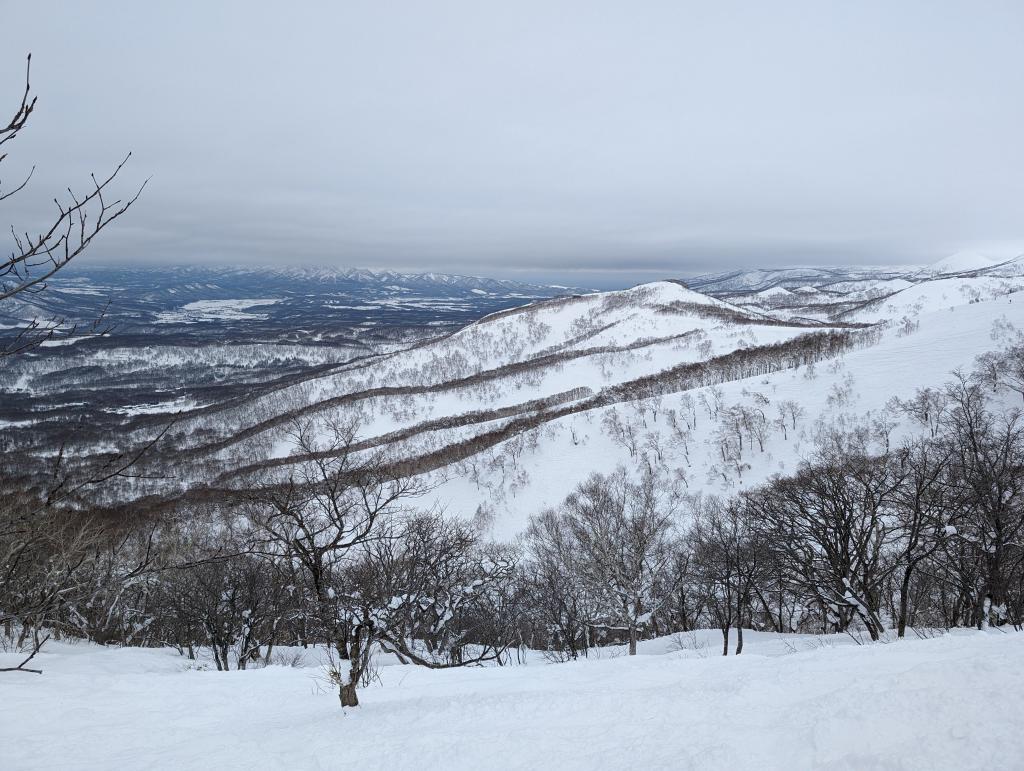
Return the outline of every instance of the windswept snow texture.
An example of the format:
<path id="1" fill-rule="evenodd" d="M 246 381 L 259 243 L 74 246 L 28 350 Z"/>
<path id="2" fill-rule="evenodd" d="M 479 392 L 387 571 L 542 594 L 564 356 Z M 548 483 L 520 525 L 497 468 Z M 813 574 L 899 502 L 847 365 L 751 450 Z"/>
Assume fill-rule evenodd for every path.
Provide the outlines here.
<path id="1" fill-rule="evenodd" d="M 342 711 L 320 668 L 314 665 L 229 672 L 197 671 L 172 650 L 98 648 L 91 645 L 52 644 L 37 658 L 44 675 L 5 675 L 0 706 L 0 764 L 7 769 L 354 769 L 724 769 L 992 769 L 1017 767 L 1024 752 L 1024 633 L 962 632 L 937 638 L 859 647 L 846 637 L 815 637 L 747 632 L 744 655 L 721 657 L 719 633 L 707 631 L 643 642 L 638 657 L 622 656 L 554 665 L 532 657 L 527 665 L 438 671 L 411 666 L 382 666 L 380 680 L 361 692 L 359 709 Z"/>

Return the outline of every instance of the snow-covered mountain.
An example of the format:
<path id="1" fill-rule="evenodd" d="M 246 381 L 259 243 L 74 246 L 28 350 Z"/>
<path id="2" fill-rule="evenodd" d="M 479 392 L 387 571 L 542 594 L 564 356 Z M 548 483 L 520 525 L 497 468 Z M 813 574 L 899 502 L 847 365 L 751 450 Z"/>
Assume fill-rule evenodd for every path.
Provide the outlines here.
<path id="1" fill-rule="evenodd" d="M 908 272 L 906 268 L 886 267 L 845 268 L 839 267 L 796 267 L 792 268 L 737 270 L 711 274 L 705 274 L 687 278 L 687 284 L 697 290 L 715 295 L 743 294 L 760 292 L 778 287 L 789 289 L 808 287 L 819 288 L 843 283 L 886 280 L 901 277 Z"/>
<path id="2" fill-rule="evenodd" d="M 998 264 L 995 260 L 975 252 L 958 252 L 935 262 L 923 269 L 923 272 L 939 275 L 954 273 L 960 273 L 984 270 Z"/>
<path id="3" fill-rule="evenodd" d="M 765 293 L 774 292 L 777 297 L 779 290 L 812 292 L 811 290 L 835 294 L 883 288 L 897 289 L 908 284 L 944 275 L 967 275 L 1012 276 L 1024 274 L 1023 257 L 1006 260 L 998 260 L 973 252 L 959 252 L 922 267 L 799 267 L 768 269 L 739 270 L 694 276 L 685 280 L 690 287 L 715 296 L 730 297 L 761 293 L 762 297 L 773 296 Z"/>
<path id="4" fill-rule="evenodd" d="M 591 472 L 657 466 L 670 474 L 667 482 L 689 492 L 729 492 L 794 469 L 824 425 L 892 424 L 892 432 L 906 430 L 889 409 L 892 397 L 911 398 L 917 388 L 940 386 L 954 369 L 971 367 L 976 356 L 1001 344 L 992 337 L 994 327 L 1024 326 L 1023 276 L 1005 264 L 961 274 L 833 275 L 819 285 L 773 286 L 715 297 L 676 281 L 657 282 L 619 291 L 539 299 L 492 312 L 456 330 L 410 344 L 335 353 L 286 370 L 287 376 L 258 378 L 262 367 L 279 367 L 253 347 L 232 364 L 253 374 L 228 394 L 205 386 L 171 387 L 157 397 L 111 406 L 102 413 L 140 441 L 166 424 L 169 412 L 180 412 L 153 463 L 166 465 L 172 456 L 177 479 L 127 484 L 126 494 L 193 494 L 197 488 L 242 489 L 254 479 L 289 472 L 310 449 L 295 445 L 295 426 L 304 424 L 316 442 L 326 442 L 332 425 L 357 424 L 359 452 L 383 453 L 398 473 L 421 475 L 433 489 L 432 500 L 449 510 L 486 518 L 499 538 L 514 537 L 536 510 L 556 503 Z M 140 383 L 171 372 L 189 373 L 210 349 L 168 349 L 136 364 Z M 38 393 L 47 368 L 18 373 L 20 393 Z M 73 358 L 63 351 L 60 363 L 85 369 L 98 364 L 87 352 Z M 262 314 L 264 305 L 219 311 Z M 90 397 L 80 391 L 66 401 L 89 403 Z M 229 353 L 220 347 L 216 367 L 224 367 Z M 247 371 L 245 356 L 261 362 Z M 745 283 L 761 287 L 764 276 Z"/>
<path id="5" fill-rule="evenodd" d="M 4 372 L 9 408 L 6 431 L 46 452 L 73 417 L 82 455 L 100 449 L 113 430 L 142 442 L 177 416 L 153 463 L 175 466 L 176 479 L 125 483 L 124 495 L 193 494 L 197 488 L 242 489 L 254 478 L 286 473 L 305 457 L 293 439 L 296 424 L 309 425 L 307 435 L 325 443 L 332 424 L 355 423 L 360 452 L 383 453 L 398 473 L 421 475 L 433 488 L 433 501 L 449 510 L 485 517 L 498 537 L 513 537 L 536 510 L 560 501 L 586 475 L 620 466 L 664 468 L 682 491 L 732 492 L 796 467 L 824 425 L 892 424 L 892 431 L 908 430 L 889 409 L 892 397 L 911 398 L 917 388 L 940 386 L 956 368 L 970 368 L 978 355 L 1003 344 L 1011 326 L 1024 329 L 1024 271 L 1015 260 L 978 267 L 977 261 L 955 258 L 916 272 L 759 272 L 732 282 L 747 289 L 708 294 L 682 282 L 663 281 L 618 291 L 552 297 L 557 289 L 453 277 L 283 270 L 270 286 L 295 287 L 318 283 L 385 287 L 369 300 L 331 300 L 330 307 L 352 305 L 374 322 L 416 308 L 432 324 L 444 303 L 466 302 L 460 313 L 476 317 L 403 342 L 345 347 L 305 337 L 285 345 L 152 345 L 94 350 L 64 347 Z M 188 303 L 162 313 L 180 315 L 166 325 L 216 330 L 285 323 L 282 318 L 256 319 L 279 307 L 271 291 L 238 292 L 237 288 L 255 277 L 248 270 L 183 270 L 155 294 L 185 293 Z M 248 300 L 194 300 L 189 292 L 249 295 Z M 50 384 L 63 370 L 79 373 L 58 397 Z M 494 306 L 470 302 L 493 290 Z M 112 389 L 114 372 L 126 385 Z"/>

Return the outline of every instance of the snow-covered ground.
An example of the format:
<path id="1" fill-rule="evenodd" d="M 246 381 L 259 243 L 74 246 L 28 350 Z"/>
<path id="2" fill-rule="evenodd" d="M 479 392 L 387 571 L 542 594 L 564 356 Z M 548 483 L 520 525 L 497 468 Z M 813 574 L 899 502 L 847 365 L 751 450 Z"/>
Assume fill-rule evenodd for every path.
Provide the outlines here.
<path id="1" fill-rule="evenodd" d="M 747 633 L 744 655 L 720 657 L 720 633 L 709 631 L 642 643 L 639 657 L 612 656 L 556 665 L 532 655 L 526 665 L 437 671 L 410 666 L 381 666 L 379 680 L 361 692 L 361 707 L 342 712 L 335 693 L 315 664 L 225 673 L 196 669 L 171 650 L 101 648 L 88 644 L 53 644 L 37 659 L 45 674 L 0 674 L 0 767 L 7 769 L 211 768 L 370 769 L 724 768 L 729 769 L 988 769 L 1017 767 L 1024 752 L 1024 633 L 962 631 L 935 638 L 858 646 L 849 638 Z"/>

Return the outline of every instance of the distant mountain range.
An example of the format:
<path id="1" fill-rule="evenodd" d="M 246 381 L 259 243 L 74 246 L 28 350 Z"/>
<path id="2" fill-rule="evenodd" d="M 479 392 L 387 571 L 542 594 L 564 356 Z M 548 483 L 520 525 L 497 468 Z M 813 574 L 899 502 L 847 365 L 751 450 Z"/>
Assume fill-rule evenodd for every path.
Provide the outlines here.
<path id="1" fill-rule="evenodd" d="M 5 303 L 0 312 L 0 334 L 11 333 L 30 319 L 59 318 L 83 326 L 103 315 L 119 339 L 154 335 L 163 342 L 189 344 L 223 341 L 361 344 L 429 336 L 459 328 L 488 314 L 549 298 L 592 293 L 582 288 L 432 272 L 416 273 L 328 267 L 94 266 L 84 262 L 73 264 L 52 280 L 46 292 Z M 753 294 L 775 306 L 793 305 L 790 292 L 818 292 L 823 299 L 842 297 L 850 305 L 938 276 L 1016 276 L 1024 269 L 1021 258 L 1000 262 L 972 253 L 960 253 L 922 268 L 892 267 L 799 267 L 729 271 L 684 278 L 686 286 L 710 296 L 749 303 Z"/>
<path id="2" fill-rule="evenodd" d="M 914 282 L 939 276 L 1020 275 L 1024 268 L 1024 256 L 1002 261 L 991 259 L 975 253 L 957 253 L 924 267 L 891 266 L 871 267 L 798 267 L 771 269 L 736 270 L 695 276 L 686 279 L 687 285 L 696 290 L 713 295 L 722 296 L 760 292 L 778 287 L 791 290 L 806 287 L 826 289 L 834 285 L 843 285 L 843 291 L 848 291 L 851 284 L 903 279 Z"/>
<path id="3" fill-rule="evenodd" d="M 156 334 L 166 342 L 206 342 L 217 337 L 226 341 L 351 342 L 355 339 L 405 337 L 411 332 L 460 327 L 490 313 L 538 300 L 589 290 L 486 278 L 435 273 L 413 274 L 359 269 L 177 266 L 92 266 L 84 263 L 69 266 L 50 282 L 47 291 L 5 304 L 0 311 L 0 329 L 12 329 L 32 318 L 59 318 L 85 325 L 103 314 L 118 336 Z"/>

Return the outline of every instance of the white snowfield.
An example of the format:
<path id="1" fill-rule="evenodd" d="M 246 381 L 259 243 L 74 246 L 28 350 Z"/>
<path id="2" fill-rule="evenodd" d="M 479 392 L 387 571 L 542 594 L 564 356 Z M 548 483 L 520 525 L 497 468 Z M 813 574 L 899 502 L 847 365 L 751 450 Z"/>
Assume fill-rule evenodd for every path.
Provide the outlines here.
<path id="1" fill-rule="evenodd" d="M 379 681 L 361 692 L 361 707 L 343 712 L 316 664 L 298 668 L 279 666 L 239 672 L 196 671 L 172 650 L 100 648 L 89 644 L 53 644 L 37 659 L 45 674 L 5 674 L 0 682 L 0 768 L 9 769 L 560 769 L 630 768 L 649 769 L 1019 769 L 1024 753 L 1024 633 L 962 631 L 936 638 L 857 647 L 850 638 L 747 633 L 744 654 L 722 658 L 720 633 L 707 631 L 643 642 L 639 654 L 553 665 L 533 656 L 526 665 L 434 671 L 412 666 L 383 666 Z"/>

